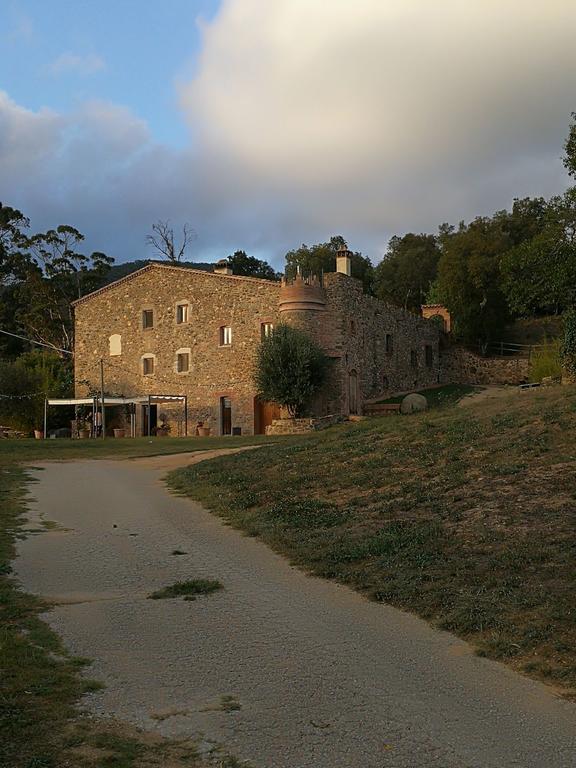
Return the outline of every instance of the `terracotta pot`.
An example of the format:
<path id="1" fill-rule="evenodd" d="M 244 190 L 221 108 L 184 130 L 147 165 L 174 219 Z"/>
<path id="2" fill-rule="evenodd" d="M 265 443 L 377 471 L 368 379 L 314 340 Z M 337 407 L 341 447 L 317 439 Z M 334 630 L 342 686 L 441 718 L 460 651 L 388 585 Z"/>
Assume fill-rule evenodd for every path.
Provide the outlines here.
<path id="1" fill-rule="evenodd" d="M 39 440 L 44 439 L 44 434 L 43 430 L 34 430 L 34 438 Z"/>
<path id="2" fill-rule="evenodd" d="M 86 439 L 90 437 L 90 430 L 86 429 L 79 429 L 78 432 L 78 437 L 81 439 Z"/>
<path id="3" fill-rule="evenodd" d="M 114 427 L 113 432 L 115 438 L 124 438 L 125 436 L 125 429 L 123 428 L 115 428 Z"/>
<path id="4" fill-rule="evenodd" d="M 198 436 L 205 437 L 210 436 L 210 431 L 211 431 L 209 427 L 198 427 L 197 426 Z"/>

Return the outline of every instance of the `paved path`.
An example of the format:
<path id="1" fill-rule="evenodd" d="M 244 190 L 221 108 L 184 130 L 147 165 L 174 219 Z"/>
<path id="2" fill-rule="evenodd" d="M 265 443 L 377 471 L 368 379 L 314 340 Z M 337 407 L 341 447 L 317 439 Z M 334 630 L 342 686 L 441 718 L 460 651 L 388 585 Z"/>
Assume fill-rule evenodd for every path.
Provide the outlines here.
<path id="1" fill-rule="evenodd" d="M 576 706 L 554 696 L 550 690 L 494 663 L 474 657 L 463 642 L 397 610 L 369 602 L 346 588 L 302 574 L 255 540 L 243 536 L 188 500 L 170 496 L 159 482 L 164 466 L 182 463 L 182 457 L 140 461 L 88 461 L 47 465 L 35 474 L 33 514 L 58 522 L 62 528 L 30 537 L 21 544 L 17 573 L 26 588 L 59 602 L 47 618 L 75 653 L 96 659 L 89 674 L 106 682 L 106 689 L 89 697 L 88 708 L 97 713 L 109 713 L 170 736 L 204 735 L 204 742 L 223 743 L 232 753 L 262 768 L 572 768 L 576 763 Z M 226 591 L 194 601 L 144 599 L 149 592 L 183 578 L 198 577 L 220 578 Z M 228 712 L 220 707 L 222 696 L 233 696 L 242 709 Z M 186 551 L 188 555 L 172 556 L 173 549 Z"/>

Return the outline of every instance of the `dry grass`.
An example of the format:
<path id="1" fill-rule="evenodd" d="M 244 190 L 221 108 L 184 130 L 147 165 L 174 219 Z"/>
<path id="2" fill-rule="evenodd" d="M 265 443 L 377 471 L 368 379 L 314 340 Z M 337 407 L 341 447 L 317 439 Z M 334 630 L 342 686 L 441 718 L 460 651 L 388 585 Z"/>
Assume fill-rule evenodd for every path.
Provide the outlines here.
<path id="1" fill-rule="evenodd" d="M 569 695 L 576 691 L 576 482 L 576 387 L 503 394 L 503 398 L 401 418 L 373 419 L 323 432 L 298 444 L 277 445 L 216 460 L 174 472 L 169 480 L 174 490 L 195 497 L 236 526 L 263 539 L 297 565 L 317 575 L 351 585 L 374 600 L 387 602 L 413 612 L 471 641 L 481 654 L 504 660 L 518 669 L 558 685 Z"/>

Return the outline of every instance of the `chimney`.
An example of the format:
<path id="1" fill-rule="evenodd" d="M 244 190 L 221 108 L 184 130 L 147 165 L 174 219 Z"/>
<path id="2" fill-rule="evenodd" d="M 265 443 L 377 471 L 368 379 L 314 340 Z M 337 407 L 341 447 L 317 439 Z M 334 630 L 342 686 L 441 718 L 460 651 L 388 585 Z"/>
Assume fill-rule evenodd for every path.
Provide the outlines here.
<path id="1" fill-rule="evenodd" d="M 233 274 L 233 270 L 231 269 L 227 259 L 222 259 L 217 262 L 214 268 L 214 273 L 218 274 L 231 275 Z"/>
<path id="2" fill-rule="evenodd" d="M 344 244 L 338 248 L 336 258 L 336 271 L 351 277 L 351 261 L 352 253 Z"/>

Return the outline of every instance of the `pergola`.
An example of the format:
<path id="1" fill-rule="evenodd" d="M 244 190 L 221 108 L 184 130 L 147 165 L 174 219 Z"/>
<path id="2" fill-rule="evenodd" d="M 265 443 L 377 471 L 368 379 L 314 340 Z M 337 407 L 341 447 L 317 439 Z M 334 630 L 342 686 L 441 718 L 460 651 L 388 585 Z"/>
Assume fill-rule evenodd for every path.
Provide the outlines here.
<path id="1" fill-rule="evenodd" d="M 81 406 L 92 406 L 92 424 L 94 424 L 96 413 L 103 412 L 106 407 L 122 405 L 143 405 L 148 408 L 147 431 L 149 437 L 151 433 L 151 421 L 150 416 L 151 406 L 162 403 L 181 402 L 183 406 L 184 437 L 188 434 L 187 395 L 149 395 L 144 396 L 130 397 L 102 397 L 98 395 L 85 398 L 45 398 L 44 417 L 44 439 L 47 439 L 47 424 L 48 408 L 54 406 L 74 407 Z M 130 417 L 130 437 L 136 437 L 136 422 L 134 409 L 132 409 Z M 106 437 L 103 429 L 101 437 Z"/>

